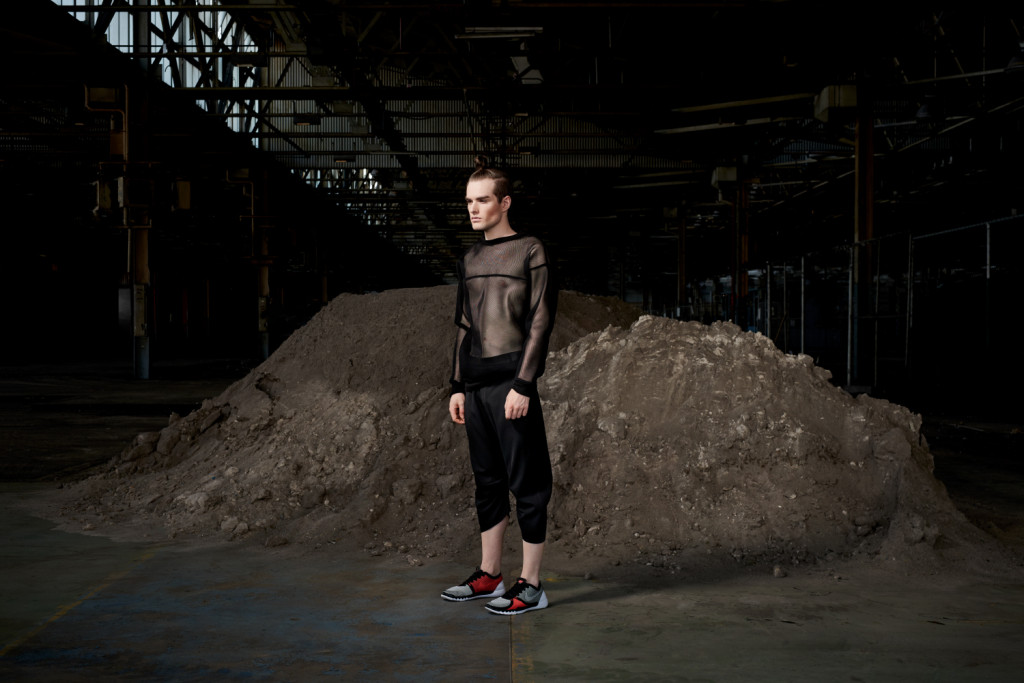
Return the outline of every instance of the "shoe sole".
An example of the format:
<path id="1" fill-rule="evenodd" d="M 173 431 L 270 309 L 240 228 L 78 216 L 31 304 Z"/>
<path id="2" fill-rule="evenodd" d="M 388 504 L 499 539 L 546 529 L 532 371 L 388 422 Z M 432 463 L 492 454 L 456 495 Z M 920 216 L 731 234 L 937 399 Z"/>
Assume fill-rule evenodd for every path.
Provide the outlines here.
<path id="1" fill-rule="evenodd" d="M 440 596 L 447 601 L 460 602 L 470 601 L 476 599 L 501 597 L 506 590 L 502 581 L 493 592 L 485 594 L 479 594 L 462 597 L 456 596 L 451 596 L 444 592 Z"/>
<path id="2" fill-rule="evenodd" d="M 492 614 L 503 615 L 516 615 L 535 610 L 547 608 L 549 604 L 546 594 L 542 592 L 541 597 L 537 604 L 518 609 L 519 610 L 504 610 L 491 608 L 489 605 L 485 605 L 485 609 Z"/>

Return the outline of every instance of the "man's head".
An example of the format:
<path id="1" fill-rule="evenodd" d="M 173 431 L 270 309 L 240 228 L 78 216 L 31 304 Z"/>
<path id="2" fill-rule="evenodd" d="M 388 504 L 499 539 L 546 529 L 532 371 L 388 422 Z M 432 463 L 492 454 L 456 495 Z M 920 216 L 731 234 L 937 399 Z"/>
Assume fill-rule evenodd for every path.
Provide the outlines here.
<path id="1" fill-rule="evenodd" d="M 476 168 L 469 178 L 469 182 L 484 180 L 492 180 L 494 183 L 494 193 L 499 201 L 511 195 L 512 184 L 510 178 L 503 170 L 489 166 L 489 161 L 486 157 L 478 156 L 475 159 Z"/>
<path id="2" fill-rule="evenodd" d="M 509 192 L 511 184 L 507 175 L 499 169 L 487 168 L 478 157 L 477 170 L 470 176 L 466 190 L 466 203 L 472 226 L 475 231 L 482 231 L 486 240 L 514 234 L 508 221 L 507 213 L 512 201 Z"/>

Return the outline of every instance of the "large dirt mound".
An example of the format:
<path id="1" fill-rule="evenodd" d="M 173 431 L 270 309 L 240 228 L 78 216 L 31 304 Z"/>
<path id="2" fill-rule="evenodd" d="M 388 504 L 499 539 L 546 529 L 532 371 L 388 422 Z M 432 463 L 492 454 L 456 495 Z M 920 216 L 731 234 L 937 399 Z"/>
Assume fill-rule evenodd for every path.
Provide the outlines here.
<path id="1" fill-rule="evenodd" d="M 724 322 L 708 326 L 643 316 L 619 301 L 563 292 L 547 370 L 541 384 L 555 474 L 550 533 L 552 552 L 616 563 L 637 562 L 672 568 L 704 559 L 801 562 L 832 554 L 932 558 L 943 553 L 965 557 L 982 536 L 959 515 L 932 474 L 932 459 L 920 434 L 920 418 L 902 407 L 864 396 L 855 399 L 829 383 L 829 375 L 805 356 L 784 355 L 766 338 Z M 81 522 L 114 524 L 157 517 L 171 534 L 215 534 L 275 544 L 353 542 L 373 553 L 402 552 L 412 563 L 468 551 L 476 542 L 473 488 L 464 435 L 446 416 L 454 287 L 437 287 L 340 296 L 286 341 L 270 359 L 189 416 L 173 418 L 162 432 L 141 434 L 106 470 L 75 487 L 66 514 Z"/>
<path id="2" fill-rule="evenodd" d="M 899 559 L 931 560 L 936 545 L 960 549 L 949 558 L 965 559 L 974 545 L 985 541 L 954 507 L 933 473 L 933 461 L 920 431 L 920 417 L 901 406 L 863 395 L 855 399 L 829 382 L 830 372 L 815 366 L 809 356 L 784 354 L 767 338 L 723 322 L 709 326 L 645 316 L 628 330 L 610 329 L 580 340 L 551 358 L 546 379 L 547 415 L 559 490 L 558 518 L 588 554 L 633 547 L 635 557 L 653 564 L 675 565 L 677 555 L 729 555 L 743 562 L 786 559 L 796 562 L 842 554 L 864 553 Z"/>

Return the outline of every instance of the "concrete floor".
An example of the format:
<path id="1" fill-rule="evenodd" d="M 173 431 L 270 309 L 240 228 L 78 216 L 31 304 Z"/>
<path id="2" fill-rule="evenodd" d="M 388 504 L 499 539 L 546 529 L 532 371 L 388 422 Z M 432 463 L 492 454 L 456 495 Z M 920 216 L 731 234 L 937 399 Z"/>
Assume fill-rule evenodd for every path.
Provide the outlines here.
<path id="1" fill-rule="evenodd" d="M 0 487 L 0 578 L 0 680 L 134 680 L 157 681 L 242 680 L 301 681 L 337 677 L 355 680 L 643 681 L 1021 681 L 1024 670 L 1024 582 L 958 575 L 907 575 L 871 562 L 794 569 L 783 579 L 757 568 L 711 579 L 657 576 L 641 566 L 593 578 L 545 575 L 551 608 L 510 618 L 486 614 L 480 601 L 460 604 L 441 601 L 439 591 L 463 578 L 471 567 L 451 560 L 418 567 L 333 546 L 318 550 L 295 548 L 265 549 L 224 542 L 138 543 L 58 531 L 52 523 L 27 514 L 24 504 L 46 494 L 53 484 L 19 482 Z M 227 381 L 217 376 L 189 384 L 125 384 L 126 391 L 150 393 L 152 404 L 136 395 L 131 419 L 54 420 L 55 404 L 81 405 L 81 386 L 88 385 L 93 413 L 122 413 L 111 406 L 126 405 L 114 382 L 101 392 L 93 384 L 31 379 L 28 375 L 0 381 L 0 397 L 6 398 L 3 425 L 9 450 L 40 427 L 23 397 L 45 386 L 48 423 L 66 425 L 47 437 L 53 447 L 83 430 L 104 429 L 113 455 L 146 417 L 140 406 L 153 405 L 153 420 L 165 421 L 167 401 L 188 405 Z"/>

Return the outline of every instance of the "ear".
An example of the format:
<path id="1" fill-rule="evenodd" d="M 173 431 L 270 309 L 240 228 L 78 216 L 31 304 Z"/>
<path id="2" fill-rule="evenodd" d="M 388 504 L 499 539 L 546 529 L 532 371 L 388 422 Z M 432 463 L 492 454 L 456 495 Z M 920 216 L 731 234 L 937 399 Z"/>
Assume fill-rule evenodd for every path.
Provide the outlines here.
<path id="1" fill-rule="evenodd" d="M 507 195 L 501 199 L 501 207 L 502 211 L 508 211 L 510 207 L 512 201 L 511 196 Z"/>

